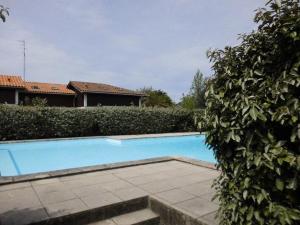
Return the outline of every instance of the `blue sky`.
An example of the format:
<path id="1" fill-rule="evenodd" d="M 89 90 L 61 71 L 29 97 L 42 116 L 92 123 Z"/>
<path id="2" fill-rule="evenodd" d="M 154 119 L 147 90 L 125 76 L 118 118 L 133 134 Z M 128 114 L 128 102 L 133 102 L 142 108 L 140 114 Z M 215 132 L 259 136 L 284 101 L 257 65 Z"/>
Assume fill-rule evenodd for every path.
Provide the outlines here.
<path id="1" fill-rule="evenodd" d="M 194 74 L 198 68 L 207 76 L 211 75 L 211 65 L 206 56 L 206 51 L 210 48 L 222 48 L 227 45 L 234 45 L 238 43 L 237 34 L 252 31 L 256 26 L 253 21 L 254 10 L 264 6 L 265 0 L 67 0 L 0 0 L 0 3 L 10 8 L 11 14 L 6 23 L 0 23 L 0 74 L 22 74 L 23 68 L 22 48 L 18 40 L 26 40 L 27 46 L 27 80 L 32 81 L 59 83 L 65 83 L 71 80 L 76 80 L 107 83 L 133 89 L 149 86 L 167 91 L 174 101 L 178 101 L 183 94 L 188 92 Z"/>

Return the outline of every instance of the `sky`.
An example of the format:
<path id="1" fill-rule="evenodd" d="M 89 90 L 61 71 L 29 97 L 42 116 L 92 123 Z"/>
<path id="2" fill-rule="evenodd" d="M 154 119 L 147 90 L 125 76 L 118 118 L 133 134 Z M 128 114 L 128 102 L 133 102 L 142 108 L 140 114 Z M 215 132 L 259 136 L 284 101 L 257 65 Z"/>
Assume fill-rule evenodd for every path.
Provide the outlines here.
<path id="1" fill-rule="evenodd" d="M 265 5 L 265 0 L 41 0 L 0 0 L 0 4 L 4 5 L 9 8 L 10 14 L 6 23 L 0 23 L 0 74 L 23 75 L 23 49 L 20 40 L 26 40 L 26 80 L 53 83 L 67 83 L 71 80 L 106 83 L 134 90 L 145 87 L 151 87 L 166 91 L 174 101 L 178 102 L 183 93 L 188 93 L 194 75 L 199 68 L 205 76 L 212 76 L 211 64 L 206 55 L 208 49 L 223 48 L 228 45 L 235 45 L 239 43 L 238 34 L 251 32 L 257 25 L 253 22 L 254 10 Z"/>

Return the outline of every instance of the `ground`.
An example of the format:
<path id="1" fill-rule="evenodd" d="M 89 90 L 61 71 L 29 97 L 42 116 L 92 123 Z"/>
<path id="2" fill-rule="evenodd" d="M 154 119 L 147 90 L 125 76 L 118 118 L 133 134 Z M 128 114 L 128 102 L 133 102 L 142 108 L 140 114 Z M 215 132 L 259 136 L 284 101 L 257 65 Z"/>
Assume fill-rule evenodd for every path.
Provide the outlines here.
<path id="1" fill-rule="evenodd" d="M 95 172 L 90 172 L 77 175 L 70 175 L 61 177 L 41 179 L 34 181 L 3 185 L 0 186 L 0 216 L 2 225 L 11 224 L 25 224 L 34 221 L 41 221 L 108 206 L 140 198 L 147 197 L 193 218 L 196 218 L 208 224 L 215 224 L 214 215 L 219 203 L 211 201 L 214 191 L 211 187 L 213 179 L 217 177 L 219 172 L 213 169 L 175 160 L 171 160 L 166 162 L 153 163 Z"/>

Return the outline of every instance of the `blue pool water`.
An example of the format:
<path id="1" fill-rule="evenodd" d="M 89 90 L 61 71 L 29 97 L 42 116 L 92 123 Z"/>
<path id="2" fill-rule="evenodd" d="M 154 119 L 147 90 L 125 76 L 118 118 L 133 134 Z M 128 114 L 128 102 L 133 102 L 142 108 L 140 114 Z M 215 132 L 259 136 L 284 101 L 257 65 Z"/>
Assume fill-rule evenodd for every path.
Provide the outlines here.
<path id="1" fill-rule="evenodd" d="M 205 138 L 201 135 L 194 135 L 192 136 L 169 137 L 155 138 L 148 138 L 124 140 L 123 141 L 105 138 L 96 138 L 69 140 L 45 141 L 39 141 L 15 143 L 0 144 L 0 168 L 1 176 L 9 176 L 26 174 L 72 168 L 96 165 L 101 164 L 121 162 L 167 156 L 181 156 L 193 158 L 210 162 L 216 162 L 212 152 L 205 144 Z"/>

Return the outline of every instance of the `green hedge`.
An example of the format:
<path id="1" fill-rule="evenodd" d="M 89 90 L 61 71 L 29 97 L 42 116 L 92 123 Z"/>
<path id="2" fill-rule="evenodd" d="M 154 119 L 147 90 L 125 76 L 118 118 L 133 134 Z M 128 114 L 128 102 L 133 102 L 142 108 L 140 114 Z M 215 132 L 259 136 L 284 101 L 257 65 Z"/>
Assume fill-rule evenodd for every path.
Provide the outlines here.
<path id="1" fill-rule="evenodd" d="M 78 108 L 23 107 L 21 106 L 12 106 L 2 105 L 0 108 L 0 140 L 33 139 L 43 138 L 66 137 L 84 136 L 105 135 L 139 134 L 190 131 L 195 130 L 193 117 L 193 113 L 185 110 L 173 108 L 168 109 L 162 108 L 149 108 L 127 107 L 99 107 L 82 109 Z"/>
<path id="2" fill-rule="evenodd" d="M 300 224 L 300 10 L 299 1 L 287 0 L 283 1 L 269 1 L 271 8 L 258 10 L 255 21 L 259 23 L 258 29 L 250 34 L 242 36 L 240 45 L 210 52 L 209 55 L 213 63 L 214 76 L 209 85 L 207 93 L 207 108 L 206 117 L 210 128 L 207 134 L 207 141 L 214 151 L 218 161 L 218 165 L 222 172 L 215 185 L 220 203 L 219 217 L 221 225 L 273 225 Z"/>

